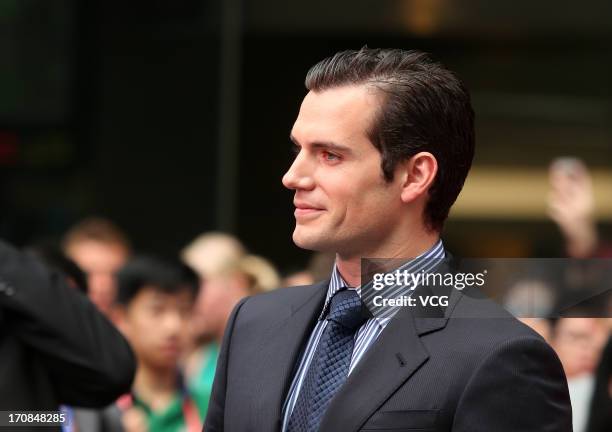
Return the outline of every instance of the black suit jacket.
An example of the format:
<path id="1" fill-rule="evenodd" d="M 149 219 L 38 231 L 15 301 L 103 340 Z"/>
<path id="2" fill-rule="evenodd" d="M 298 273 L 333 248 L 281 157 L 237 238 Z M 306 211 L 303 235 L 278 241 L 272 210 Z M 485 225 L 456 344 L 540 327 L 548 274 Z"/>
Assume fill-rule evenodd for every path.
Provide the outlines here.
<path id="1" fill-rule="evenodd" d="M 41 263 L 0 241 L 0 410 L 57 410 L 60 404 L 89 407 L 102 407 L 112 402 L 120 395 L 129 391 L 135 370 L 135 359 L 127 341 L 84 295 L 67 285 L 63 276 L 47 270 Z"/>
<path id="2" fill-rule="evenodd" d="M 333 398 L 320 426 L 322 432 L 382 431 L 529 432 L 567 432 L 572 430 L 570 401 L 565 376 L 557 356 L 542 338 L 493 302 L 475 295 L 460 294 L 458 290 L 450 289 L 451 303 L 439 314 L 426 313 L 418 308 L 403 307 L 370 348 Z M 281 410 L 302 351 L 324 303 L 327 286 L 326 282 L 310 286 L 288 288 L 245 299 L 235 307 L 226 329 L 205 425 L 205 432 L 279 431 L 281 427 Z M 431 294 L 420 286 L 414 294 Z"/>

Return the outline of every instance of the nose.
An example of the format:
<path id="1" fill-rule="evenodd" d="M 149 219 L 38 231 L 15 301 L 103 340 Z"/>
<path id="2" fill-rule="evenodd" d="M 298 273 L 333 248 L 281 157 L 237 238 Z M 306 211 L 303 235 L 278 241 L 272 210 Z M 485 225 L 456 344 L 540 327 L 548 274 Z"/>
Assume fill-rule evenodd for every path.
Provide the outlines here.
<path id="1" fill-rule="evenodd" d="M 303 189 L 308 190 L 314 188 L 314 181 L 305 150 L 300 150 L 300 151 L 292 164 L 281 180 L 286 188 L 294 190 Z"/>
<path id="2" fill-rule="evenodd" d="M 163 318 L 163 325 L 166 335 L 171 336 L 175 336 L 179 334 L 182 326 L 184 322 L 184 320 L 181 316 L 180 312 L 177 310 L 172 310 L 165 314 Z"/>

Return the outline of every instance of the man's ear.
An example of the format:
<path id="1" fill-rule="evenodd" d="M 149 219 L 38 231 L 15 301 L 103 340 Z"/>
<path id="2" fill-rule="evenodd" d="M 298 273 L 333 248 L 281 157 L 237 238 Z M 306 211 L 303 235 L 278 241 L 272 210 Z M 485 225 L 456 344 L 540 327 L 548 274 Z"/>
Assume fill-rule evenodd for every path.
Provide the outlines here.
<path id="1" fill-rule="evenodd" d="M 401 198 L 404 203 L 410 203 L 425 195 L 435 180 L 438 169 L 437 161 L 434 155 L 428 152 L 419 152 L 400 165 L 401 173 L 403 181 L 401 194 Z"/>

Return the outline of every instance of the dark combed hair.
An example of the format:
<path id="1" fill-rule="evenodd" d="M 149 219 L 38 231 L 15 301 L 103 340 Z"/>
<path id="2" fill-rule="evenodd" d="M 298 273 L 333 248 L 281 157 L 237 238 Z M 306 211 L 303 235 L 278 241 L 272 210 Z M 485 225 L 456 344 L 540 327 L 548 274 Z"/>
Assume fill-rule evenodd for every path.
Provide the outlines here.
<path id="1" fill-rule="evenodd" d="M 198 276 L 190 267 L 178 261 L 168 260 L 150 256 L 138 256 L 133 258 L 122 268 L 118 272 L 116 276 L 118 290 L 116 303 L 127 306 L 137 294 L 145 287 L 150 287 L 163 293 L 174 294 L 184 291 L 189 291 L 195 299 L 200 284 Z"/>
<path id="2" fill-rule="evenodd" d="M 438 173 L 429 191 L 429 198 L 425 210 L 425 222 L 430 229 L 441 231 L 450 209 L 462 188 L 473 159 L 475 141 L 474 116 L 469 93 L 464 85 L 453 73 L 431 60 L 427 53 L 394 49 L 373 49 L 365 47 L 360 50 L 343 51 L 323 60 L 312 67 L 306 77 L 305 84 L 307 89 L 315 92 L 347 85 L 366 85 L 375 88 L 384 99 L 368 132 L 369 138 L 382 155 L 382 172 L 386 181 L 391 181 L 397 163 L 423 151 L 432 153 L 438 162 Z"/>

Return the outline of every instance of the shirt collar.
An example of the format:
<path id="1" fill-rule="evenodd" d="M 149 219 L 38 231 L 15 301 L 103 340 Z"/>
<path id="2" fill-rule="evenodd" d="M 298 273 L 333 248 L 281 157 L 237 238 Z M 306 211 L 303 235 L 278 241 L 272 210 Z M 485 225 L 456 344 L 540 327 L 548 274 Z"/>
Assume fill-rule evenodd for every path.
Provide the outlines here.
<path id="1" fill-rule="evenodd" d="M 399 268 L 399 270 L 403 270 L 403 268 L 408 266 L 412 267 L 411 271 L 415 273 L 425 269 L 430 259 L 443 259 L 445 256 L 445 251 L 442 240 L 438 238 L 438 241 L 429 249 L 415 258 L 410 260 Z M 325 319 L 327 315 L 330 301 L 334 294 L 343 288 L 352 289 L 356 290 L 358 294 L 361 298 L 361 286 L 354 287 L 350 287 L 342 277 L 337 267 L 336 263 L 334 263 L 324 305 L 320 315 L 319 316 L 319 320 Z M 389 319 L 387 318 L 374 318 L 380 320 Z"/>

